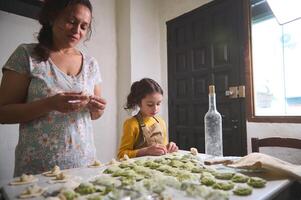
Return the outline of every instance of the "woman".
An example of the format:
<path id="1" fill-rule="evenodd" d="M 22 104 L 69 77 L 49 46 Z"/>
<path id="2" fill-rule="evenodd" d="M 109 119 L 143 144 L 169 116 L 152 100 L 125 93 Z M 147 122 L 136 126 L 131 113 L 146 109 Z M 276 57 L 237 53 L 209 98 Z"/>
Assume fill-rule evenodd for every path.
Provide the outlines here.
<path id="1" fill-rule="evenodd" d="M 0 123 L 20 123 L 19 134 L 19 141 L 15 153 L 15 176 L 19 176 L 24 173 L 36 174 L 50 169 L 57 164 L 61 169 L 86 166 L 95 160 L 95 148 L 93 139 L 92 120 L 97 119 L 103 114 L 106 104 L 105 100 L 101 98 L 100 77 L 99 67 L 95 59 L 80 52 L 76 47 L 79 42 L 91 34 L 92 5 L 88 0 L 46 0 L 40 15 L 39 21 L 42 26 L 38 36 L 38 44 L 22 44 L 14 52 L 3 67 L 3 76 L 0 89 Z"/>

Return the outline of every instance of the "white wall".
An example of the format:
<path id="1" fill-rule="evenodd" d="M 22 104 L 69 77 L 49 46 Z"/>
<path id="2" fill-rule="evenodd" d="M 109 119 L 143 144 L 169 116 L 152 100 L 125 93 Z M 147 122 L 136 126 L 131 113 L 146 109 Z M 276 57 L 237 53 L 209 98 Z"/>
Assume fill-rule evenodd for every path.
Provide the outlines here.
<path id="1" fill-rule="evenodd" d="M 138 0 L 131 0 L 131 48 L 132 57 L 131 55 L 132 71 L 132 81 L 140 80 L 141 78 L 148 77 L 156 80 L 160 85 L 161 81 L 160 50 L 160 44 L 159 19 L 158 4 L 153 0 L 144 1 Z"/>
<path id="2" fill-rule="evenodd" d="M 119 145 L 119 143 L 122 130 L 122 122 L 128 117 L 128 113 L 123 109 L 126 101 L 126 97 L 129 92 L 131 83 L 131 26 L 130 11 L 131 13 L 130 4 L 130 0 L 116 0 L 116 13 L 117 37 L 118 41 L 117 42 L 117 49 L 118 54 L 117 59 L 118 75 L 117 82 L 118 92 L 117 96 L 118 102 L 118 106 L 117 108 L 118 112 L 117 137 L 118 137 L 117 141 Z"/>
<path id="3" fill-rule="evenodd" d="M 94 26 L 95 30 L 92 34 L 91 41 L 87 42 L 89 53 L 97 59 L 100 64 L 103 82 L 102 86 L 103 96 L 107 101 L 107 106 L 104 115 L 99 119 L 94 122 L 95 143 L 97 150 L 97 156 L 102 161 L 108 161 L 115 157 L 116 153 L 117 137 L 117 99 L 117 53 L 116 36 L 115 1 L 109 0 L 91 0 L 93 6 Z"/>
<path id="4" fill-rule="evenodd" d="M 95 135 L 95 143 L 97 150 L 97 158 L 104 162 L 108 161 L 116 155 L 117 137 L 116 133 L 117 131 L 117 97 L 117 64 L 116 60 L 117 54 L 116 40 L 115 9 L 115 1 L 109 0 L 91 0 L 94 10 L 94 20 L 93 24 L 94 28 L 91 40 L 86 42 L 86 46 L 82 44 L 82 48 L 97 59 L 100 65 L 103 81 L 102 87 L 103 89 L 102 95 L 107 101 L 107 107 L 105 113 L 100 119 L 93 122 Z M 20 43 L 29 43 L 34 41 L 33 33 L 38 32 L 40 26 L 37 21 L 16 15 L 0 11 L 0 36 L 1 34 L 0 42 L 1 46 L 0 53 L 0 64 L 1 68 L 12 52 Z M 0 125 L 0 139 L 1 143 L 0 148 L 0 179 L 7 179 L 13 177 L 14 161 L 14 151 L 18 138 L 18 125 Z"/>
<path id="5" fill-rule="evenodd" d="M 116 12 L 117 14 L 117 27 L 118 49 L 118 102 L 118 137 L 120 138 L 122 131 L 122 126 L 125 119 L 129 117 L 131 113 L 126 112 L 123 108 L 126 102 L 126 98 L 129 93 L 131 84 L 135 81 L 139 80 L 142 78 L 147 77 L 152 78 L 161 84 L 160 46 L 159 15 L 156 0 L 140 1 L 142 0 L 117 0 Z"/>
<path id="6" fill-rule="evenodd" d="M 0 41 L 1 46 L 0 51 L 0 66 L 1 70 L 0 75 L 0 79 L 2 79 L 2 67 L 11 54 L 16 48 L 19 44 L 24 43 L 30 43 L 34 41 L 34 34 L 40 27 L 37 21 L 27 18 L 1 11 L 0 10 L 0 36 L 1 34 Z M 15 147 L 18 141 L 18 125 L 0 125 L 0 180 L 5 178 L 9 178 L 13 176 L 14 164 L 15 155 L 14 154 Z"/>

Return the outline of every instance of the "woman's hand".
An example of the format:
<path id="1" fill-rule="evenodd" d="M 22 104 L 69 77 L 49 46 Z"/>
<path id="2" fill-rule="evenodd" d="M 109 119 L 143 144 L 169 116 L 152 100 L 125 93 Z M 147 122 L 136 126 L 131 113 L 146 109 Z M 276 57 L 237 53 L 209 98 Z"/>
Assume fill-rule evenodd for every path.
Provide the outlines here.
<path id="1" fill-rule="evenodd" d="M 138 151 L 137 156 L 144 156 L 148 155 L 153 156 L 158 156 L 163 155 L 167 153 L 167 150 L 165 146 L 163 145 L 157 144 L 155 144 L 148 147 L 144 148 L 143 148 Z"/>
<path id="2" fill-rule="evenodd" d="M 166 147 L 168 153 L 170 153 L 178 151 L 178 146 L 173 142 L 171 142 L 167 144 Z"/>
<path id="3" fill-rule="evenodd" d="M 83 108 L 88 104 L 89 100 L 89 96 L 81 94 L 82 93 L 60 93 L 56 95 L 48 98 L 48 104 L 51 110 L 59 111 L 60 112 L 65 113 L 74 112 L 79 110 Z"/>
<path id="4" fill-rule="evenodd" d="M 91 113 L 92 112 L 102 111 L 104 110 L 106 106 L 106 102 L 105 99 L 102 98 L 94 95 L 92 95 L 91 97 L 90 95 L 90 100 L 88 104 L 87 105 Z"/>
<path id="5" fill-rule="evenodd" d="M 106 106 L 106 102 L 105 99 L 102 98 L 98 96 L 94 95 L 92 95 L 91 97 L 90 95 L 90 100 L 88 104 L 87 105 L 88 108 L 91 114 L 91 117 L 94 121 L 94 119 L 98 119 L 103 113 Z"/>

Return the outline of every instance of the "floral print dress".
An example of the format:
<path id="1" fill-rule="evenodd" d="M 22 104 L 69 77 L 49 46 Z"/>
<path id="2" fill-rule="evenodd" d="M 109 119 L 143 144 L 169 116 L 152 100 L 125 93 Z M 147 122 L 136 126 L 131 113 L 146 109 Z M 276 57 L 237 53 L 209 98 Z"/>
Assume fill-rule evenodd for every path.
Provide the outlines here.
<path id="1" fill-rule="evenodd" d="M 19 176 L 23 173 L 37 174 L 51 169 L 57 164 L 61 169 L 81 167 L 86 166 L 94 161 L 96 155 L 93 136 L 92 122 L 89 111 L 85 108 L 80 111 L 68 113 L 62 113 L 54 111 L 36 119 L 25 123 L 20 123 L 19 130 L 19 139 L 15 153 L 15 170 L 14 175 Z M 35 59 L 35 55 L 33 50 L 36 44 L 22 44 L 15 50 L 2 69 L 12 70 L 18 73 L 27 74 L 31 80 L 28 88 L 28 92 L 26 102 L 31 102 L 55 95 L 60 92 L 77 92 L 82 91 L 90 95 L 94 93 L 94 85 L 101 83 L 101 77 L 98 64 L 94 58 L 83 54 L 83 60 L 81 72 L 76 76 L 69 76 L 60 70 L 50 59 L 40 62 Z"/>

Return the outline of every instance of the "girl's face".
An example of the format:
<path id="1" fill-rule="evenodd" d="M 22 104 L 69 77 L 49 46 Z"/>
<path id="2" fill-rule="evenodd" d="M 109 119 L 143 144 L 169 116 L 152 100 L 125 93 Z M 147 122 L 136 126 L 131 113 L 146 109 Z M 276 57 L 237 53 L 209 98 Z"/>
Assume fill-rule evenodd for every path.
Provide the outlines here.
<path id="1" fill-rule="evenodd" d="M 140 111 L 144 117 L 151 117 L 155 115 L 159 112 L 161 104 L 163 97 L 160 93 L 154 92 L 154 93 L 146 95 L 141 101 L 140 106 L 139 104 L 140 110 Z"/>
<path id="2" fill-rule="evenodd" d="M 55 45 L 59 45 L 60 47 L 67 48 L 73 47 L 77 45 L 81 39 L 83 39 L 86 35 L 89 29 L 91 21 L 91 13 L 89 9 L 85 6 L 81 4 L 76 4 L 66 7 L 65 9 L 56 19 L 54 22 L 53 27 L 53 38 Z"/>

